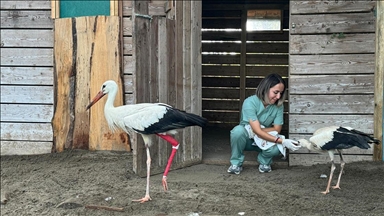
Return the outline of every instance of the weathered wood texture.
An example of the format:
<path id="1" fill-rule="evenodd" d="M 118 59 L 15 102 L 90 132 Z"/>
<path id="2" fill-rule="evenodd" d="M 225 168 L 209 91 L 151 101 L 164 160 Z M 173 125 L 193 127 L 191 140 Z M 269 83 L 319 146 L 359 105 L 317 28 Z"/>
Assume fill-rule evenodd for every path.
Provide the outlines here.
<path id="1" fill-rule="evenodd" d="M 199 12 L 201 9 L 201 2 L 197 1 L 193 2 L 177 1 L 174 9 L 177 11 L 173 20 L 168 19 L 164 16 L 153 15 L 151 20 L 145 17 L 150 11 L 150 4 L 146 1 L 133 1 L 133 12 L 133 56 L 134 66 L 132 75 L 134 88 L 133 93 L 135 103 L 146 102 L 160 102 L 169 104 L 179 109 L 198 114 L 201 114 L 201 71 L 200 67 L 201 63 L 200 51 L 201 45 L 200 31 L 201 23 L 201 16 Z M 201 129 L 192 127 L 179 131 L 175 138 L 181 143 L 172 165 L 172 169 L 175 169 L 198 163 L 202 160 L 202 150 Z M 152 139 L 153 145 L 150 150 L 152 159 L 151 174 L 155 174 L 163 172 L 172 148 L 168 143 L 154 136 Z M 146 176 L 146 157 L 145 148 L 141 137 L 139 135 L 133 143 L 134 169 L 137 174 L 141 176 Z M 138 13 L 145 16 L 136 16 Z"/>
<path id="2" fill-rule="evenodd" d="M 245 23 L 247 18 L 246 14 L 248 9 L 261 8 L 279 8 L 283 9 L 283 14 L 289 14 L 289 1 L 274 1 L 264 2 L 256 1 L 252 4 L 243 5 L 243 2 L 234 2 L 230 4 L 226 4 L 221 2 L 204 1 L 202 13 L 202 78 L 203 116 L 207 118 L 211 124 L 221 127 L 231 127 L 239 123 L 239 112 L 244 99 L 254 93 L 257 86 L 262 78 L 272 73 L 277 73 L 288 79 L 288 51 L 289 45 L 288 16 L 283 19 L 284 32 L 247 32 L 245 28 Z M 282 133 L 288 135 L 288 122 L 285 122 Z M 288 103 L 286 103 L 286 111 L 288 111 Z"/>
<path id="3" fill-rule="evenodd" d="M 39 154 L 51 152 L 53 138 L 51 120 L 53 116 L 53 104 L 54 100 L 53 89 L 53 23 L 50 17 L 50 0 L 43 0 L 39 1 L 1 1 L 1 96 L 1 155 L 24 154 Z"/>
<path id="4" fill-rule="evenodd" d="M 375 82 L 374 86 L 375 91 L 374 100 L 375 105 L 374 112 L 374 136 L 381 140 L 381 145 L 375 145 L 373 157 L 374 160 L 384 160 L 383 153 L 383 148 L 384 132 L 383 134 L 384 126 L 384 108 L 383 110 L 384 104 L 384 44 L 384 1 L 377 1 L 376 30 L 376 51 Z"/>
<path id="5" fill-rule="evenodd" d="M 88 111 L 84 109 L 95 94 L 100 90 L 100 87 L 105 80 L 111 79 L 116 81 L 120 88 L 115 101 L 115 106 L 123 105 L 122 90 L 122 85 L 120 71 L 120 46 L 119 35 L 120 29 L 119 18 L 115 16 L 98 16 L 94 17 L 87 17 L 55 19 L 55 71 L 56 75 L 55 84 L 55 111 L 53 120 L 54 138 L 54 149 L 59 152 L 68 149 L 113 150 L 120 150 L 130 151 L 130 146 L 128 140 L 127 134 L 121 131 L 114 133 L 110 131 L 106 122 L 103 111 L 104 109 L 105 98 L 101 100 Z"/>
<path id="6" fill-rule="evenodd" d="M 289 73 L 290 80 L 289 87 L 289 137 L 294 139 L 309 138 L 316 129 L 331 125 L 350 126 L 372 134 L 374 130 L 373 117 L 374 108 L 375 58 L 375 17 L 374 10 L 376 1 L 290 1 L 290 39 L 289 48 L 290 52 Z M 327 154 L 323 155 L 312 154 L 305 150 L 291 152 L 289 158 L 289 165 L 324 163 L 329 161 Z M 349 149 L 347 161 L 372 160 L 372 149 L 367 151 L 356 149 Z"/>

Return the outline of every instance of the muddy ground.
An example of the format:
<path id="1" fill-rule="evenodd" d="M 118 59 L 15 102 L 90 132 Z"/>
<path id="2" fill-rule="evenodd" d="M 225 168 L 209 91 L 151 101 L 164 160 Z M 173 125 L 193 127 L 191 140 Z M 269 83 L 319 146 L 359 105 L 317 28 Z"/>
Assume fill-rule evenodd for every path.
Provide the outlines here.
<path id="1" fill-rule="evenodd" d="M 171 171 L 168 176 L 169 192 L 164 192 L 161 185 L 161 175 L 155 175 L 151 177 L 151 193 L 152 201 L 142 204 L 130 201 L 134 199 L 141 198 L 145 192 L 146 179 L 138 177 L 132 172 L 132 153 L 73 151 L 68 151 L 63 153 L 34 156 L 1 156 L 1 196 L 7 198 L 7 203 L 1 205 L 1 215 L 152 215 L 156 216 L 173 215 L 271 215 L 384 215 L 384 162 L 358 162 L 346 164 L 346 171 L 341 180 L 341 190 L 331 190 L 331 194 L 325 195 L 319 193 L 326 188 L 327 179 L 319 178 L 321 174 L 329 174 L 329 164 L 306 167 L 292 167 L 280 169 L 275 169 L 270 173 L 260 175 L 255 166 L 247 166 L 240 175 L 226 174 L 227 165 L 213 165 L 201 164 L 182 169 Z M 98 209 L 88 209 L 86 205 L 94 205 L 121 208 L 123 212 Z"/>

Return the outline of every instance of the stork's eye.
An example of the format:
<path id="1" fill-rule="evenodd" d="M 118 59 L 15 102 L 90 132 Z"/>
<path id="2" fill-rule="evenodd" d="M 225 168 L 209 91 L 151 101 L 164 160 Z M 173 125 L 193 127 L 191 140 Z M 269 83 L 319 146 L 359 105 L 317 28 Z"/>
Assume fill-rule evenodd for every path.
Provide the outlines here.
<path id="1" fill-rule="evenodd" d="M 107 86 L 105 85 L 103 85 L 102 88 L 103 89 Z"/>

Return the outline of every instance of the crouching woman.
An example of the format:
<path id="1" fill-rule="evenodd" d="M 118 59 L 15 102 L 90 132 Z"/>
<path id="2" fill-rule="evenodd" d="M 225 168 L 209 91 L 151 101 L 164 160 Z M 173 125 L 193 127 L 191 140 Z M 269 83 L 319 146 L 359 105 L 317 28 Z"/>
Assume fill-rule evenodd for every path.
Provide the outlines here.
<path id="1" fill-rule="evenodd" d="M 231 166 L 227 169 L 228 173 L 240 174 L 244 160 L 244 151 L 255 151 L 259 152 L 257 159 L 259 163 L 259 172 L 263 173 L 271 171 L 271 165 L 273 157 L 278 156 L 281 152 L 277 144 L 282 144 L 281 148 L 287 148 L 293 151 L 297 150 L 300 146 L 295 145 L 296 141 L 288 139 L 284 139 L 284 136 L 278 135 L 281 131 L 283 123 L 283 112 L 284 110 L 283 103 L 286 97 L 286 83 L 279 74 L 270 74 L 261 81 L 256 91 L 256 94 L 246 98 L 243 103 L 241 111 L 240 124 L 234 127 L 230 132 L 231 154 L 230 162 Z M 255 139 L 253 137 L 257 138 L 259 141 L 263 141 L 271 147 L 268 148 L 261 148 L 255 144 Z"/>

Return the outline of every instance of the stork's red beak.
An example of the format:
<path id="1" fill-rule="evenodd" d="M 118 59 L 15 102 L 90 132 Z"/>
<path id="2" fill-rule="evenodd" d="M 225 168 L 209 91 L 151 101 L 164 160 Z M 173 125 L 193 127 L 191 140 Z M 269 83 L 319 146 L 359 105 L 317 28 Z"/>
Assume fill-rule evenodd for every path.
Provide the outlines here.
<path id="1" fill-rule="evenodd" d="M 86 108 L 87 111 L 91 106 L 92 106 L 98 101 L 106 94 L 102 92 L 104 91 L 99 91 L 98 93 Z"/>

